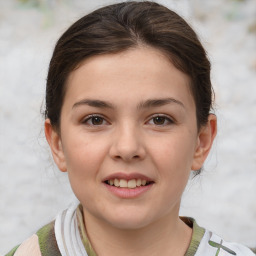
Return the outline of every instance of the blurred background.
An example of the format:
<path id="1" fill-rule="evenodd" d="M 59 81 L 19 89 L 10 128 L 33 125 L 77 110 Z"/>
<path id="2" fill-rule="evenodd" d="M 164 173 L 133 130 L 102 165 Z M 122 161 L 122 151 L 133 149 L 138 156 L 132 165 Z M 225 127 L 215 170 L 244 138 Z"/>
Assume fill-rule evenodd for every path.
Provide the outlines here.
<path id="1" fill-rule="evenodd" d="M 78 18 L 97 8 L 118 1 L 90 0 L 0 0 L 0 255 L 5 253 L 15 245 L 21 242 L 43 225 L 51 220 L 75 198 L 69 186 L 67 176 L 57 170 L 50 155 L 43 133 L 43 115 L 45 83 L 48 65 L 56 41 L 65 30 Z M 195 28 L 207 50 L 212 63 L 212 80 L 216 95 L 215 113 L 218 117 L 218 135 L 211 154 L 205 165 L 205 170 L 200 176 L 190 180 L 183 197 L 180 214 L 195 217 L 199 224 L 212 230 L 226 239 L 256 247 L 256 81 L 256 0 L 250 0 L 161 0 L 157 1 L 178 12 Z"/>

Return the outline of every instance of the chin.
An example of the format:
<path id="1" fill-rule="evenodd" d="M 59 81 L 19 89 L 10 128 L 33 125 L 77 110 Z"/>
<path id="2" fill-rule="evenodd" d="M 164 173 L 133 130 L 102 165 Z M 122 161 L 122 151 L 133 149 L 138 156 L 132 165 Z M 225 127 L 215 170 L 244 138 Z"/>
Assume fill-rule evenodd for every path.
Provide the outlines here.
<path id="1" fill-rule="evenodd" d="M 134 204 L 132 205 L 111 205 L 111 207 L 93 208 L 87 208 L 87 216 L 92 220 L 101 222 L 101 226 L 108 226 L 119 229 L 124 230 L 135 230 L 144 228 L 155 222 L 161 218 L 161 213 L 152 211 L 152 206 L 149 206 Z"/>
<path id="2" fill-rule="evenodd" d="M 118 214 L 116 213 L 112 216 L 111 217 L 106 219 L 106 214 L 105 217 L 105 221 L 109 223 L 112 227 L 125 230 L 134 230 L 143 228 L 147 226 L 152 222 L 154 221 L 151 216 L 148 216 L 148 214 L 139 214 L 138 212 L 134 211 L 132 213 L 128 211 L 125 212 L 127 213 L 122 214 Z"/>
<path id="3" fill-rule="evenodd" d="M 145 223 L 144 219 L 143 221 L 131 219 L 123 219 L 119 221 L 110 222 L 111 226 L 115 228 L 125 230 L 135 230 L 140 229 L 145 227 L 150 223 Z"/>

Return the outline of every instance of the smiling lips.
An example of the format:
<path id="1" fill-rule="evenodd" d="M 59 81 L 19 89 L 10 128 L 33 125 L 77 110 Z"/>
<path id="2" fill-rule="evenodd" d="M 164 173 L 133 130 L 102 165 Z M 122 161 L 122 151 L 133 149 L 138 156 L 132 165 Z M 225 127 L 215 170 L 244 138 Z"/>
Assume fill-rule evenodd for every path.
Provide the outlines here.
<path id="1" fill-rule="evenodd" d="M 130 189 L 142 186 L 149 184 L 145 179 L 130 179 L 132 180 L 118 179 L 117 178 L 113 179 L 107 180 L 107 183 L 112 186 L 124 188 L 130 188 Z"/>
<path id="2" fill-rule="evenodd" d="M 151 180 L 147 177 L 143 175 L 139 174 L 133 174 L 117 173 L 107 177 L 104 181 L 104 183 L 108 190 L 113 193 L 117 196 L 123 198 L 133 198 L 138 196 L 149 190 L 155 182 Z"/>

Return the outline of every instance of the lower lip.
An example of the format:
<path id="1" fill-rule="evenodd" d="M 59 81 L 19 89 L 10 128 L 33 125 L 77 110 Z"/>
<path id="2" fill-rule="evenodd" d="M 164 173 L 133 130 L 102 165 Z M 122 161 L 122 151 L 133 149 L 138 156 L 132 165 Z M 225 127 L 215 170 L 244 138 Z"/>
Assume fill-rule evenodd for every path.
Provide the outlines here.
<path id="1" fill-rule="evenodd" d="M 124 188 L 112 186 L 107 184 L 103 183 L 110 192 L 117 196 L 121 198 L 129 199 L 131 198 L 135 198 L 140 196 L 152 188 L 153 184 L 150 184 L 146 186 L 142 186 L 134 188 Z"/>

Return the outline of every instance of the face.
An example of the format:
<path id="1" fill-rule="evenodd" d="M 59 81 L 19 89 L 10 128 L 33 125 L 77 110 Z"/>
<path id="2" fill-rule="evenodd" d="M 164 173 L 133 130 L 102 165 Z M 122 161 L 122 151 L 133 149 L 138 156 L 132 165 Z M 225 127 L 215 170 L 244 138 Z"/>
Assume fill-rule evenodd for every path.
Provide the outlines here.
<path id="1" fill-rule="evenodd" d="M 204 143 L 197 128 L 195 103 L 189 88 L 189 78 L 174 67 L 172 63 L 160 52 L 154 49 L 145 47 L 125 51 L 121 53 L 104 55 L 92 57 L 83 62 L 80 67 L 70 74 L 61 114 L 60 134 L 56 133 L 46 121 L 46 135 L 53 152 L 54 160 L 62 171 L 67 171 L 73 191 L 82 204 L 86 216 L 90 216 L 97 220 L 117 228 L 132 229 L 144 227 L 163 218 L 173 218 L 178 216 L 180 200 L 191 170 L 200 168 L 206 156 L 202 157 L 200 151 Z"/>

